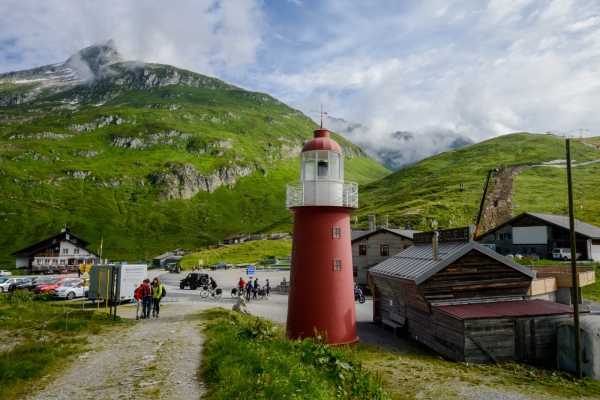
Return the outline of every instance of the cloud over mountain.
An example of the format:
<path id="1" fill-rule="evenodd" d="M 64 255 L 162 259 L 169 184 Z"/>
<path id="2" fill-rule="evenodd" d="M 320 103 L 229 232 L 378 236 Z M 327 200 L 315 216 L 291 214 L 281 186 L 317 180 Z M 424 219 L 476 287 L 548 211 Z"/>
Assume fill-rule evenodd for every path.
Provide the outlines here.
<path id="1" fill-rule="evenodd" d="M 329 117 L 324 122 L 325 127 L 343 136 L 347 139 L 363 148 L 368 154 L 390 170 L 395 171 L 405 166 L 413 164 L 428 157 L 450 150 L 467 146 L 474 143 L 472 139 L 451 131 L 430 131 L 418 133 L 396 131 L 383 134 L 377 133 L 362 125 L 335 118 Z"/>

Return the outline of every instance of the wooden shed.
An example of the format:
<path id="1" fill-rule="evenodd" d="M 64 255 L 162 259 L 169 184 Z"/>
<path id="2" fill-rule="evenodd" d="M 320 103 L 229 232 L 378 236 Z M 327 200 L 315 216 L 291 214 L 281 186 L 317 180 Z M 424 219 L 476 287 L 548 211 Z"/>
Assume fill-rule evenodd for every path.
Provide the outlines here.
<path id="1" fill-rule="evenodd" d="M 555 344 L 557 326 L 563 320 L 571 316 L 571 307 L 543 300 L 524 300 L 536 273 L 469 239 L 468 228 L 460 228 L 468 230 L 457 234 L 445 233 L 440 235 L 440 244 L 432 245 L 433 233 L 415 234 L 415 245 L 368 270 L 375 288 L 374 303 L 374 318 L 393 328 L 403 328 L 414 339 L 455 360 L 480 363 L 514 360 L 522 360 L 534 363 L 556 362 L 547 350 Z"/>

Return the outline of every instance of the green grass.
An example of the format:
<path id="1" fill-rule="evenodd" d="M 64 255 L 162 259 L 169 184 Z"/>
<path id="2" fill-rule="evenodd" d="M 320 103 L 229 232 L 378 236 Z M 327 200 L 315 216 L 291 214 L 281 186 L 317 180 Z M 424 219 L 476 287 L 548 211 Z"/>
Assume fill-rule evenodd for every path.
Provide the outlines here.
<path id="1" fill-rule="evenodd" d="M 387 395 L 379 386 L 376 376 L 363 369 L 350 347 L 336 347 L 323 344 L 319 338 L 300 341 L 292 341 L 284 337 L 283 332 L 270 323 L 258 318 L 220 309 L 213 309 L 203 312 L 207 322 L 204 329 L 205 341 L 200 372 L 207 386 L 207 399 L 235 399 L 249 397 L 260 399 L 279 399 L 283 398 L 320 399 L 340 398 L 345 399 L 387 399 Z"/>
<path id="2" fill-rule="evenodd" d="M 506 165 L 536 164 L 565 158 L 565 140 L 545 135 L 525 133 L 516 133 L 498 137 L 467 147 L 446 152 L 426 159 L 412 166 L 406 167 L 380 180 L 360 186 L 360 209 L 354 214 L 364 226 L 370 213 L 383 217 L 387 216 L 391 226 L 410 226 L 414 229 L 429 230 L 438 226 L 451 227 L 465 226 L 474 223 L 488 170 Z M 549 167 L 527 168 L 516 176 L 513 199 L 515 215 L 527 211 L 567 215 L 565 170 Z M 583 218 L 585 222 L 600 225 L 600 163 L 573 168 L 574 191 L 579 219 L 579 204 L 583 205 Z M 572 143 L 573 157 L 578 163 L 600 159 L 600 151 L 577 142 Z"/>
<path id="3" fill-rule="evenodd" d="M 291 215 L 285 207 L 285 184 L 299 179 L 299 158 L 296 154 L 316 126 L 312 120 L 268 95 L 240 89 L 218 80 L 168 66 L 153 65 L 144 67 L 159 77 L 177 71 L 185 82 L 189 79 L 200 80 L 198 87 L 183 84 L 155 87 L 152 91 L 120 86 L 113 82 L 118 77 L 129 77 L 140 66 L 125 63 L 111 66 L 119 75 L 97 80 L 88 87 L 80 86 L 67 91 L 44 96 L 26 105 L 0 107 L 0 188 L 3 194 L 0 200 L 0 249 L 0 268 L 6 269 L 15 262 L 10 253 L 57 233 L 64 222 L 70 225 L 73 233 L 91 241 L 90 250 L 97 251 L 104 237 L 103 256 L 114 261 L 138 261 L 178 248 L 196 250 L 232 234 L 249 233 L 268 233 L 291 229 Z M 237 179 L 236 183 L 221 186 L 212 193 L 202 191 L 191 198 L 157 202 L 158 196 L 165 190 L 154 181 L 157 173 L 173 171 L 173 166 L 190 164 L 201 174 L 213 174 L 233 165 L 250 168 L 253 174 Z M 346 179 L 363 184 L 377 180 L 391 173 L 355 146 L 338 135 L 332 135 L 341 145 L 359 155 L 346 160 Z M 126 122 L 119 124 L 113 123 L 92 130 L 74 131 L 72 125 L 98 124 L 101 118 L 118 116 Z M 111 145 L 118 138 L 140 139 L 148 145 L 143 149 L 122 148 Z M 13 84 L 1 84 L 0 98 L 31 89 Z M 174 137 L 153 142 L 155 135 L 172 131 L 187 133 L 189 137 Z M 64 138 L 27 138 L 44 131 L 70 136 Z M 85 179 L 72 178 L 67 171 L 91 171 Z M 76 110 L 66 108 L 65 104 L 76 97 L 80 100 Z M 81 155 L 90 150 L 99 154 L 89 159 Z M 117 96 L 98 107 L 97 102 L 113 95 Z M 169 109 L 174 105 L 182 107 L 175 110 Z"/>
<path id="4" fill-rule="evenodd" d="M 278 258 L 290 255 L 292 245 L 291 240 L 257 240 L 231 245 L 227 247 L 218 248 L 190 254 L 185 256 L 181 259 L 180 264 L 185 269 L 190 269 L 193 265 L 197 266 L 200 259 L 204 261 L 204 266 L 209 266 L 221 261 L 234 264 L 247 263 L 254 263 L 272 257 Z"/>
<path id="5" fill-rule="evenodd" d="M 0 382 L 3 398 L 16 398 L 33 391 L 39 380 L 53 370 L 69 361 L 69 357 L 83 351 L 89 336 L 101 333 L 105 327 L 113 323 L 113 316 L 89 309 L 81 310 L 81 303 L 45 301 L 34 301 L 35 296 L 31 293 L 20 293 L 14 296 L 6 294 L 0 296 L 0 320 L 1 324 L 0 343 L 2 350 L 0 354 Z M 42 327 L 44 320 L 44 340 L 42 341 Z M 117 316 L 117 323 L 122 322 Z"/>
<path id="6" fill-rule="evenodd" d="M 600 394 L 600 383 L 589 378 L 579 381 L 572 374 L 520 364 L 510 363 L 498 365 L 477 365 L 446 360 L 437 353 L 423 346 L 415 345 L 410 348 L 385 349 L 370 345 L 358 344 L 356 355 L 366 367 L 373 371 L 379 371 L 383 376 L 383 386 L 392 399 L 419 398 L 460 398 L 461 389 L 468 393 L 484 386 L 503 392 L 515 392 L 541 399 L 550 395 L 562 398 L 588 397 L 597 398 Z"/>

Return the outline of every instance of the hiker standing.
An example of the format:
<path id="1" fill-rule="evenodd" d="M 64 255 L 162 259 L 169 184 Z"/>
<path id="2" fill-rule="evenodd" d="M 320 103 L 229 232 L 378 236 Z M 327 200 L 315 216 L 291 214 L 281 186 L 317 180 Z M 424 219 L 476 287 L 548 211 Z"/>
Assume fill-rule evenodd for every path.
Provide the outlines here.
<path id="1" fill-rule="evenodd" d="M 152 306 L 152 288 L 150 284 L 150 279 L 145 279 L 144 282 L 142 291 L 143 303 L 143 316 L 142 318 L 146 319 L 150 317 L 150 313 Z"/>
<path id="2" fill-rule="evenodd" d="M 152 301 L 153 299 L 153 311 L 152 316 L 155 317 L 159 317 L 160 306 L 160 302 L 162 297 L 163 289 L 163 287 L 161 283 L 158 279 L 159 278 L 155 277 L 152 284 L 153 288 Z"/>
<path id="3" fill-rule="evenodd" d="M 253 293 L 253 284 L 251 279 L 250 278 L 246 284 L 246 299 L 249 303 L 251 296 L 252 291 Z"/>
<path id="4" fill-rule="evenodd" d="M 271 285 L 268 278 L 267 280 L 266 278 L 266 283 L 264 287 L 264 288 L 266 292 L 266 299 L 269 300 L 270 298 L 270 291 Z"/>
<path id="5" fill-rule="evenodd" d="M 136 320 L 140 319 L 139 315 L 140 307 L 141 309 L 143 299 L 142 292 L 143 287 L 144 283 L 141 283 L 138 288 L 134 291 L 134 299 L 135 299 L 137 303 L 136 316 Z M 143 308 L 142 311 L 142 318 L 144 318 L 143 312 Z"/>

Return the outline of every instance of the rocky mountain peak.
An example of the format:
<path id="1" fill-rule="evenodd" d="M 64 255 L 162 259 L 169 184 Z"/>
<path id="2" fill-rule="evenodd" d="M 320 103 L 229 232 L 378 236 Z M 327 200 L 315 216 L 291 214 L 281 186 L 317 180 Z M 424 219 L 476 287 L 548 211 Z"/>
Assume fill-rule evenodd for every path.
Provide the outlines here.
<path id="1" fill-rule="evenodd" d="M 66 63 L 69 65 L 77 64 L 81 61 L 85 62 L 91 71 L 95 74 L 102 68 L 112 64 L 119 63 L 124 61 L 117 49 L 112 39 L 105 42 L 100 42 L 80 50 L 71 56 Z"/>

